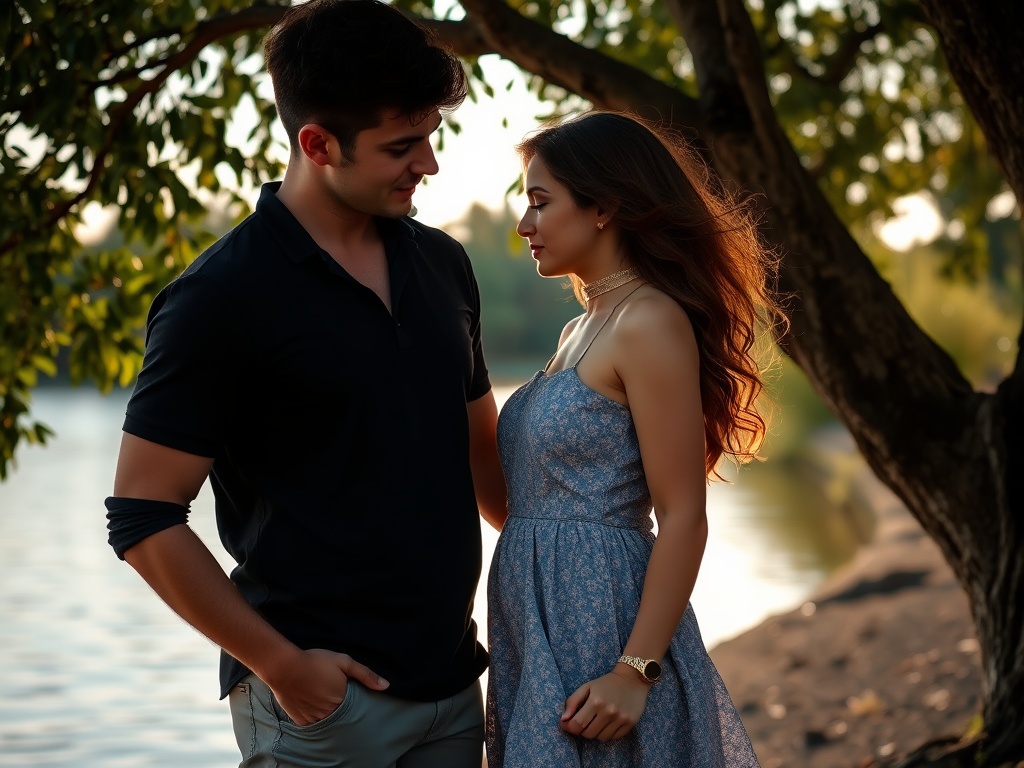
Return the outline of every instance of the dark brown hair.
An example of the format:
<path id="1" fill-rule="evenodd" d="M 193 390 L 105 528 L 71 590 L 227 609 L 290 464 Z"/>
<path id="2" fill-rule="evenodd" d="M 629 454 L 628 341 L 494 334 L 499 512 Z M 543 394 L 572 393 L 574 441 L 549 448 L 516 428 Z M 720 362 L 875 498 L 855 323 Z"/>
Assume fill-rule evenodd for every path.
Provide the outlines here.
<path id="1" fill-rule="evenodd" d="M 333 132 L 346 155 L 350 155 L 358 132 L 379 125 L 386 110 L 394 110 L 417 121 L 435 109 L 452 110 L 459 106 L 467 94 L 466 75 L 459 60 L 426 31 L 396 9 L 378 0 L 313 0 L 290 8 L 264 39 L 265 61 L 273 83 L 278 113 L 292 146 L 292 153 L 298 152 L 298 129 L 312 121 Z"/>
<path id="2" fill-rule="evenodd" d="M 729 195 L 698 154 L 679 138 L 631 115 L 595 110 L 532 134 L 517 147 L 525 166 L 536 155 L 555 179 L 567 188 L 579 208 L 599 207 L 613 215 L 630 263 L 644 279 L 675 299 L 687 313 L 695 330 L 700 359 L 700 386 L 705 426 L 707 475 L 721 477 L 715 467 L 724 453 L 743 463 L 756 456 L 767 426 L 755 403 L 763 388 L 763 371 L 757 359 L 770 332 L 787 323 L 773 292 L 778 258 L 761 244 L 751 207 Z M 572 275 L 574 291 L 583 305 L 579 279 Z"/>

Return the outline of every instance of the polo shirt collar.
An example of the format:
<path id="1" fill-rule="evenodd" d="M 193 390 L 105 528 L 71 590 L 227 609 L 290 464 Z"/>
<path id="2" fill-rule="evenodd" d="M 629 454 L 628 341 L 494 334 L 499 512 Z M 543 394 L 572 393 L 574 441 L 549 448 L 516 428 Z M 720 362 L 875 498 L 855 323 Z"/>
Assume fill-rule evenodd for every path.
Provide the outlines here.
<path id="1" fill-rule="evenodd" d="M 319 256 L 323 251 L 277 196 L 281 181 L 263 183 L 256 207 L 256 214 L 268 221 L 269 229 L 291 261 L 299 263 L 313 256 Z M 375 219 L 387 251 L 403 251 L 402 244 L 404 240 L 415 240 L 416 230 L 405 218 L 393 219 L 379 217 Z"/>

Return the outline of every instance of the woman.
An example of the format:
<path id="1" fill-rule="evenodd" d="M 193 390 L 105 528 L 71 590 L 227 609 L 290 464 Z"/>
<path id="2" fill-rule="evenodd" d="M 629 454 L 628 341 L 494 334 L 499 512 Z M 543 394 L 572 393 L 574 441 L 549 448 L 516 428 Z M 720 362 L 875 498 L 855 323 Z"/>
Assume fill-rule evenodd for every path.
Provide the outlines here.
<path id="1" fill-rule="evenodd" d="M 529 208 L 516 230 L 528 241 L 541 276 L 569 276 L 585 313 L 567 323 L 549 365 L 509 398 L 499 420 L 499 446 L 508 487 L 508 516 L 494 553 L 488 586 L 490 667 L 487 744 L 489 768 L 596 766 L 757 766 L 749 738 L 718 673 L 707 654 L 689 601 L 706 543 L 705 488 L 723 454 L 743 462 L 754 455 L 766 428 L 753 403 L 762 386 L 756 344 L 781 317 L 768 288 L 775 261 L 758 243 L 754 224 L 745 209 L 712 189 L 709 173 L 688 150 L 633 117 L 596 111 L 537 133 L 520 144 Z M 652 532 L 651 507 L 658 521 L 657 538 Z"/>

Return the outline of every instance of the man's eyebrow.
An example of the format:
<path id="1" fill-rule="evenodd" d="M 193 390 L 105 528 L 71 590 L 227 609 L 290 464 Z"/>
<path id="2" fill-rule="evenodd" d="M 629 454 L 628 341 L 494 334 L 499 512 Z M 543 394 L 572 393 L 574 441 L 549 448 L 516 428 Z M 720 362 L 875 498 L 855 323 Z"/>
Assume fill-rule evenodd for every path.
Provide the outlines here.
<path id="1" fill-rule="evenodd" d="M 429 137 L 422 135 L 410 135 L 396 138 L 382 143 L 378 147 L 385 148 L 395 146 L 407 145 L 412 144 L 425 139 Z"/>
<path id="2" fill-rule="evenodd" d="M 380 148 L 385 148 L 406 145 L 410 145 L 420 141 L 426 140 L 437 131 L 440 126 L 440 120 L 438 125 L 425 133 L 418 132 L 395 138 L 389 141 L 384 142 L 379 145 Z"/>

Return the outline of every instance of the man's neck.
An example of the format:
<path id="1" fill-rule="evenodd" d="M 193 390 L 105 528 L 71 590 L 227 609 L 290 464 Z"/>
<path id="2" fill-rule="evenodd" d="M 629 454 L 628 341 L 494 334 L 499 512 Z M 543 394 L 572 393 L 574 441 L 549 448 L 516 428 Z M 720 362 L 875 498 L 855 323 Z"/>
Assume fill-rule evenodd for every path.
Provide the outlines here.
<path id="1" fill-rule="evenodd" d="M 277 193 L 278 198 L 316 242 L 328 252 L 345 251 L 360 251 L 368 244 L 378 243 L 380 239 L 373 216 L 337 204 L 317 179 L 302 175 L 302 170 L 288 169 Z"/>

